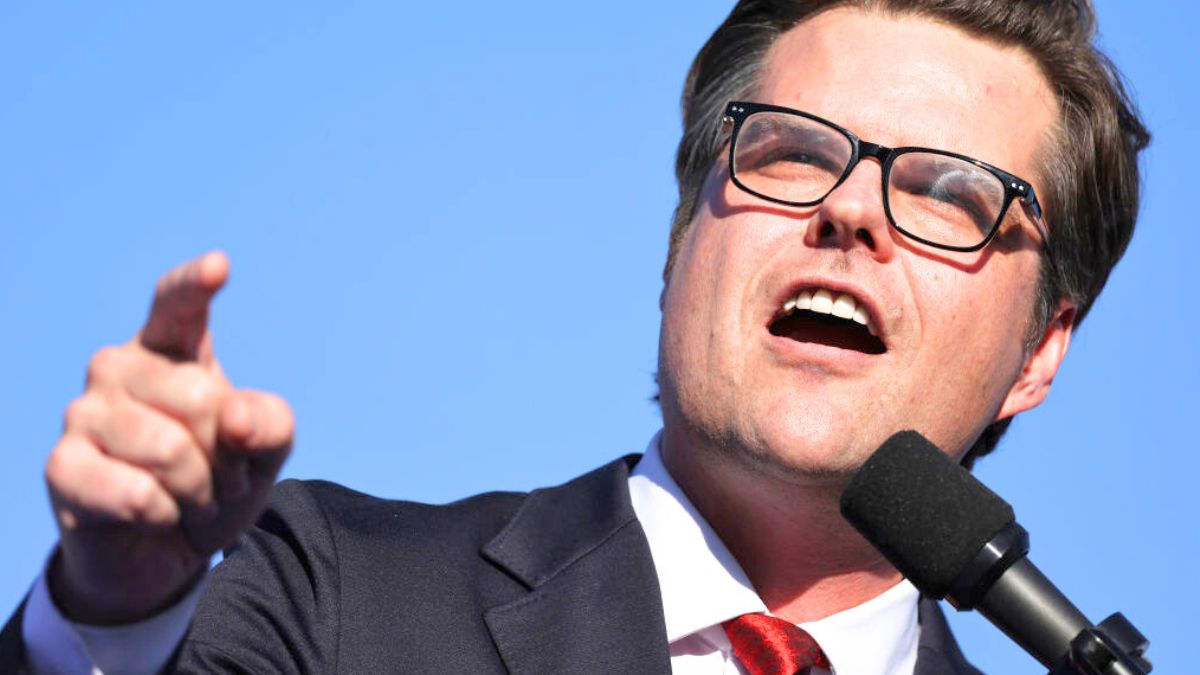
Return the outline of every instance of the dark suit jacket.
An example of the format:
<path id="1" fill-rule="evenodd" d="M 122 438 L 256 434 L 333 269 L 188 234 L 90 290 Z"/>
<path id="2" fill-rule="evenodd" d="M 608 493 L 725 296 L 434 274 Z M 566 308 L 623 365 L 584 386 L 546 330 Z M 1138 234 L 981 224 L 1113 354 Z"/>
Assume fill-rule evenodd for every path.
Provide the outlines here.
<path id="1" fill-rule="evenodd" d="M 210 577 L 191 627 L 172 667 L 181 672 L 291 673 L 506 673 L 517 675 L 604 673 L 669 674 L 670 669 L 660 593 L 646 538 L 634 514 L 627 489 L 627 474 L 637 458 L 631 455 L 558 487 L 526 493 L 489 493 L 441 507 L 375 499 L 331 483 L 286 481 L 276 488 L 270 509 Z M 935 602 L 923 600 L 919 612 L 922 629 L 915 675 L 959 675 L 979 673 L 965 662 Z M 0 635 L 0 672 L 21 672 L 20 610 Z"/>

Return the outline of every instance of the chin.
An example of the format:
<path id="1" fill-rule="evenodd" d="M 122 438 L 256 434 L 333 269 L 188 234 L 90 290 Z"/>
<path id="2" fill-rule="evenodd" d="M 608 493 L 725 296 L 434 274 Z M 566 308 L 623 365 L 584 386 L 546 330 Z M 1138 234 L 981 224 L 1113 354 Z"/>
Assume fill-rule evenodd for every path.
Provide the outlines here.
<path id="1" fill-rule="evenodd" d="M 844 416 L 833 414 L 806 414 L 792 409 L 789 415 L 770 417 L 779 423 L 754 435 L 757 441 L 745 445 L 743 451 L 755 467 L 794 482 L 827 482 L 831 480 L 842 482 L 855 472 L 870 455 L 876 447 L 865 448 L 863 440 L 856 435 Z"/>

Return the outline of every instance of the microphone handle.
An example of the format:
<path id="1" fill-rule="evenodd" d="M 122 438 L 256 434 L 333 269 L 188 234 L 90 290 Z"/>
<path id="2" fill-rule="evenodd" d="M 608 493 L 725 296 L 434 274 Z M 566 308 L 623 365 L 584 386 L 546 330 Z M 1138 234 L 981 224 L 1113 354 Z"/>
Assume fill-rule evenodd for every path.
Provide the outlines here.
<path id="1" fill-rule="evenodd" d="M 1007 569 L 973 608 L 978 611 L 1047 668 L 1053 668 L 1055 663 L 1071 650 L 1071 641 L 1083 630 L 1094 627 L 1079 610 L 1026 558 L 1022 557 Z"/>

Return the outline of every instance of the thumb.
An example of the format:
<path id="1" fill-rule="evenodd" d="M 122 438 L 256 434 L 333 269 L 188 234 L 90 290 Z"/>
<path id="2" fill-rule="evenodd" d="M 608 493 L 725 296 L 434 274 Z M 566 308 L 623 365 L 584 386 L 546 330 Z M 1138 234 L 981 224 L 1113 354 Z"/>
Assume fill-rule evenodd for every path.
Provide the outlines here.
<path id="1" fill-rule="evenodd" d="M 227 397 L 218 416 L 218 441 L 214 463 L 214 475 L 217 493 L 221 499 L 239 500 L 251 493 L 263 490 L 271 485 L 291 450 L 294 434 L 294 417 L 289 405 L 279 396 L 269 393 L 243 389 L 232 391 Z"/>

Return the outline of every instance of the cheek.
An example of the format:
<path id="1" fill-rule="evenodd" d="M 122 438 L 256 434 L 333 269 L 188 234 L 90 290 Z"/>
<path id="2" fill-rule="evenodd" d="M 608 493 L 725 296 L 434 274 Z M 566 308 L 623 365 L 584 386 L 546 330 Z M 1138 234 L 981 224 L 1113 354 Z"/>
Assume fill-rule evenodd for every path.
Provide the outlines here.
<path id="1" fill-rule="evenodd" d="M 1006 256 L 994 256 L 981 270 L 972 274 L 946 267 L 930 273 L 922 279 L 924 292 L 918 289 L 919 297 L 927 298 L 922 316 L 924 327 L 923 344 L 928 345 L 923 357 L 927 368 L 942 385 L 934 395 L 952 409 L 972 408 L 967 414 L 988 417 L 1000 404 L 1023 367 L 1026 327 L 1031 315 L 1034 287 L 1024 279 L 1036 277 Z"/>
<path id="2" fill-rule="evenodd" d="M 711 325 L 737 323 L 740 311 L 772 252 L 778 248 L 779 237 L 787 235 L 784 226 L 741 203 L 744 194 L 727 180 L 727 173 L 722 164 L 711 171 L 700 196 L 697 212 L 680 243 L 668 288 L 667 301 L 672 311 L 688 313 L 690 319 L 705 316 Z"/>
<path id="3" fill-rule="evenodd" d="M 748 210 L 732 207 L 723 171 L 715 171 L 709 177 L 697 213 L 681 241 L 664 296 L 660 368 L 665 371 L 685 407 L 705 407 L 733 397 L 750 370 L 746 366 L 747 353 L 754 338 L 754 318 L 748 309 L 761 281 L 759 277 L 773 250 L 778 249 L 778 226 Z"/>
<path id="4" fill-rule="evenodd" d="M 722 290 L 723 263 L 715 253 L 721 249 L 720 241 L 703 214 L 699 214 L 692 222 L 682 241 L 664 294 L 661 365 L 683 395 L 699 386 L 695 374 L 710 371 L 711 347 L 719 314 L 718 300 Z"/>

